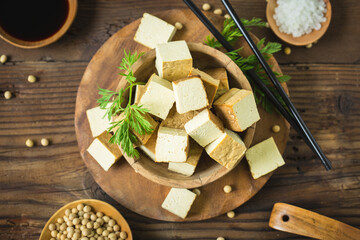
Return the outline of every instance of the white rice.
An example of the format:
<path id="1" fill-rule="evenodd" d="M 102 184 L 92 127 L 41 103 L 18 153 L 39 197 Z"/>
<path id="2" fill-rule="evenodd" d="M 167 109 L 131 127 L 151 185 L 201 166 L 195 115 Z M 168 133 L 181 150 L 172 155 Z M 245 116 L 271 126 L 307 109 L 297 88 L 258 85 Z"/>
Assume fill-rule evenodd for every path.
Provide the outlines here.
<path id="1" fill-rule="evenodd" d="M 305 34 L 309 33 L 313 30 L 319 30 L 321 27 L 321 23 L 326 21 L 325 14 L 327 10 L 324 0 L 277 0 L 278 5 L 275 9 L 274 19 L 281 33 L 292 34 L 293 37 L 299 37 Z"/>

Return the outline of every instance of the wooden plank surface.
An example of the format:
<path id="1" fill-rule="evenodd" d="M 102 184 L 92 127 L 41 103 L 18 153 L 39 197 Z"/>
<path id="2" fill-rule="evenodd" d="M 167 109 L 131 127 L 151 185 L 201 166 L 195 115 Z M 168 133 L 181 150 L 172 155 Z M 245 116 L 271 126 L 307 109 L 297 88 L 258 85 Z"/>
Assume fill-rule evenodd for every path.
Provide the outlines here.
<path id="1" fill-rule="evenodd" d="M 86 62 L 76 63 L 62 63 L 28 62 L 0 66 L 1 90 L 9 88 L 16 93 L 16 97 L 9 101 L 1 99 L 0 114 L 0 239 L 36 239 L 46 221 L 56 209 L 70 201 L 82 198 L 94 198 L 108 201 L 116 206 L 128 220 L 136 239 L 209 239 L 221 235 L 234 239 L 246 239 L 253 238 L 274 239 L 290 237 L 291 235 L 274 231 L 266 226 L 272 206 L 277 201 L 286 202 L 312 210 L 360 228 L 360 191 L 359 187 L 360 173 L 359 131 L 360 127 L 360 93 L 358 78 L 360 69 L 360 65 L 343 65 L 303 64 L 283 66 L 283 70 L 293 76 L 289 86 L 294 104 L 298 107 L 313 133 L 328 156 L 333 161 L 334 171 L 326 172 L 312 153 L 293 131 L 285 154 L 286 165 L 278 170 L 263 189 L 250 201 L 236 210 L 237 216 L 231 220 L 224 216 L 198 223 L 166 223 L 145 218 L 131 212 L 115 203 L 99 188 L 90 175 L 80 157 L 74 132 L 73 119 L 75 99 L 78 83 L 86 66 Z M 38 141 L 43 137 L 48 137 L 52 143 L 49 147 L 36 146 L 32 149 L 25 148 L 24 142 L 28 137 Z M 40 79 L 39 83 L 31 84 L 24 80 L 26 75 L 35 69 Z"/>
<path id="2" fill-rule="evenodd" d="M 142 217 L 117 204 L 104 193 L 93 180 L 80 157 L 75 136 L 73 119 L 77 88 L 88 61 L 105 40 L 123 26 L 141 16 L 144 11 L 152 12 L 185 6 L 182 1 L 140 1 L 134 6 L 131 1 L 80 1 L 79 15 L 71 29 L 59 42 L 39 50 L 27 50 L 17 49 L 0 40 L 0 53 L 10 55 L 10 62 L 0 66 L 0 239 L 37 239 L 45 222 L 58 208 L 68 202 L 82 198 L 96 198 L 112 203 L 127 219 L 134 233 L 134 239 L 214 239 L 218 236 L 223 236 L 227 239 L 300 239 L 304 238 L 273 230 L 267 226 L 273 204 L 279 201 L 288 203 L 317 212 L 356 227 L 360 228 L 360 93 L 359 35 L 360 5 L 356 0 L 333 1 L 333 18 L 329 30 L 321 40 L 311 49 L 293 48 L 293 54 L 289 56 L 280 53 L 276 55 L 282 64 L 282 70 L 293 77 L 289 84 L 291 97 L 317 140 L 333 163 L 334 170 L 327 172 L 293 130 L 285 154 L 286 165 L 278 170 L 260 192 L 251 200 L 236 210 L 236 218 L 230 219 L 224 215 L 207 221 L 195 223 L 167 223 Z M 232 1 L 241 15 L 248 18 L 254 16 L 265 17 L 265 0 L 247 1 Z M 39 76 L 39 82 L 30 85 L 26 80 L 28 74 Z M 26 138 L 35 139 L 38 145 L 31 149 L 25 147 Z M 275 40 L 269 29 L 263 29 L 257 34 Z M 10 89 L 16 96 L 10 100 L 5 100 L 2 93 Z M 51 145 L 47 147 L 38 146 L 42 137 L 51 139 Z M 220 7 L 219 1 L 210 1 L 214 5 Z M 195 1 L 200 4 L 205 1 Z"/>
<path id="3" fill-rule="evenodd" d="M 23 50 L 12 46 L 0 40 L 0 48 L 2 52 L 11 56 L 12 60 L 17 61 L 33 60 L 56 61 L 88 61 L 101 45 L 118 30 L 140 17 L 145 12 L 153 13 L 174 8 L 187 8 L 182 0 L 136 0 L 136 4 L 131 0 L 79 0 L 79 8 L 77 16 L 73 24 L 65 36 L 61 38 L 58 42 L 40 49 L 30 50 Z M 358 23 L 360 18 L 360 5 L 358 0 L 331 1 L 333 11 L 331 23 L 327 32 L 315 47 L 310 50 L 302 48 L 294 48 L 292 56 L 279 56 L 278 61 L 281 63 L 287 63 L 291 62 L 296 63 L 309 63 L 313 62 L 318 63 L 360 63 L 360 50 L 358 46 L 360 41 L 360 28 Z M 241 17 L 247 18 L 258 17 L 266 19 L 265 11 L 266 5 L 266 0 L 233 0 L 231 2 Z M 214 8 L 224 8 L 220 0 L 197 0 L 196 3 L 199 7 L 205 2 L 209 2 Z M 262 36 L 272 41 L 279 41 L 269 28 L 262 31 Z"/>

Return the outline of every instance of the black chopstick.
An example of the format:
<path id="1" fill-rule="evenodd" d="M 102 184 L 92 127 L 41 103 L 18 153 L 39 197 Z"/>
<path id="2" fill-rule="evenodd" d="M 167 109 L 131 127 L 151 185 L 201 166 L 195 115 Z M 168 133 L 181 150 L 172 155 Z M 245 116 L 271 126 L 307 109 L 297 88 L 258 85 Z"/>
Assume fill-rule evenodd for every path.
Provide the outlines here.
<path id="1" fill-rule="evenodd" d="M 223 4 L 227 10 L 240 31 L 243 35 L 255 55 L 267 74 L 269 78 L 274 85 L 295 119 L 295 120 L 306 136 L 312 144 L 317 154 L 325 166 L 327 170 L 331 170 L 331 163 L 324 154 L 314 138 L 303 120 L 295 107 L 277 79 L 275 75 L 260 52 L 256 45 L 252 40 L 249 34 L 243 25 L 241 21 L 235 11 L 231 5 L 228 0 L 221 0 Z"/>
<path id="2" fill-rule="evenodd" d="M 313 151 L 321 160 L 327 170 L 331 170 L 331 164 L 330 162 L 323 153 L 320 148 L 311 134 L 304 132 L 304 129 L 300 127 L 301 123 L 295 120 L 292 115 L 288 112 L 267 87 L 262 81 L 256 74 L 254 70 L 246 71 L 247 75 L 251 77 L 254 81 L 274 105 L 290 124 L 298 133 L 304 140 Z M 198 7 L 190 0 L 183 0 L 187 5 L 209 30 L 213 35 L 222 45 L 229 52 L 235 50 L 225 39 L 221 34 L 213 25 L 204 15 Z"/>

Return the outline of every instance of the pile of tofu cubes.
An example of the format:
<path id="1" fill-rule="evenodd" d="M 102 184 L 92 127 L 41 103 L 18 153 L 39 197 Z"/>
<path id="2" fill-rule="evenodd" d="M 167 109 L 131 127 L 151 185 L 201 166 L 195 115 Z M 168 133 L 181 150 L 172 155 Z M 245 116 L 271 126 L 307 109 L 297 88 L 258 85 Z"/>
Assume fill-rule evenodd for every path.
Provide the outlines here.
<path id="1" fill-rule="evenodd" d="M 260 119 L 252 91 L 234 88 L 229 88 L 227 73 L 225 68 L 201 69 L 193 68 L 193 60 L 186 41 L 170 41 L 174 35 L 176 30 L 173 26 L 158 18 L 149 14 L 145 13 L 134 39 L 136 41 L 151 48 L 155 48 L 156 54 L 155 65 L 157 72 L 152 74 L 145 85 L 137 85 L 134 102 L 149 110 L 146 117 L 154 129 L 153 133 L 143 136 L 136 135 L 139 141 L 139 148 L 155 162 L 168 163 L 168 170 L 187 176 L 193 175 L 198 164 L 204 149 L 209 156 L 224 167 L 231 169 L 236 166 L 243 157 L 247 149 L 242 140 L 236 132 L 243 132 Z M 106 130 L 110 122 L 99 117 L 104 115 L 98 107 L 87 111 L 91 129 L 95 138 L 88 151 L 106 171 L 121 155 L 117 146 L 109 144 L 108 140 L 111 136 Z M 277 149 L 275 142 L 270 138 L 265 151 L 273 152 L 272 159 L 265 160 L 267 153 L 263 152 L 264 147 L 250 151 L 248 155 L 248 160 L 253 177 L 257 178 L 273 170 L 279 165 L 283 164 L 281 155 Z M 161 207 L 184 219 L 197 195 L 186 189 L 172 188 Z M 265 165 L 261 161 L 268 161 Z"/>
<path id="2" fill-rule="evenodd" d="M 186 41 L 174 41 L 166 43 L 158 44 L 156 48 L 156 58 L 155 62 L 157 73 L 152 74 L 146 84 L 137 88 L 136 95 L 136 103 L 149 110 L 148 115 L 153 118 L 153 127 L 155 131 L 150 135 L 146 137 L 147 142 L 140 139 L 141 144 L 140 148 L 156 162 L 168 163 L 169 170 L 188 176 L 194 173 L 204 148 L 208 155 L 223 166 L 230 169 L 234 167 L 245 154 L 246 146 L 238 135 L 233 131 L 242 132 L 260 119 L 252 92 L 244 89 L 229 89 L 226 68 L 211 69 L 209 74 L 204 71 L 193 68 L 193 60 Z M 219 79 L 214 78 L 210 74 L 223 77 Z M 210 110 L 212 106 L 217 114 Z M 218 92 L 219 86 L 222 94 Z"/>

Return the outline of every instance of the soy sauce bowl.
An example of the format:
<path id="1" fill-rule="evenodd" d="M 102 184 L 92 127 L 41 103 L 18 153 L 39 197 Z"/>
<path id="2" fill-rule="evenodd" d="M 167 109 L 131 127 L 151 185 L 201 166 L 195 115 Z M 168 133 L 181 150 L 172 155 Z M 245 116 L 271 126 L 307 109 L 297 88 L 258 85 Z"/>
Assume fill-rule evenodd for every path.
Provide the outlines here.
<path id="1" fill-rule="evenodd" d="M 30 49 L 39 48 L 50 44 L 58 40 L 58 39 L 64 35 L 71 25 L 76 15 L 78 5 L 78 1 L 76 0 L 67 0 L 68 2 L 68 9 L 67 16 L 64 22 L 60 28 L 53 34 L 50 36 L 40 40 L 31 41 L 18 38 L 12 35 L 5 31 L 1 24 L 0 25 L 0 37 L 6 41 L 7 42 L 17 47 L 28 49 Z"/>

